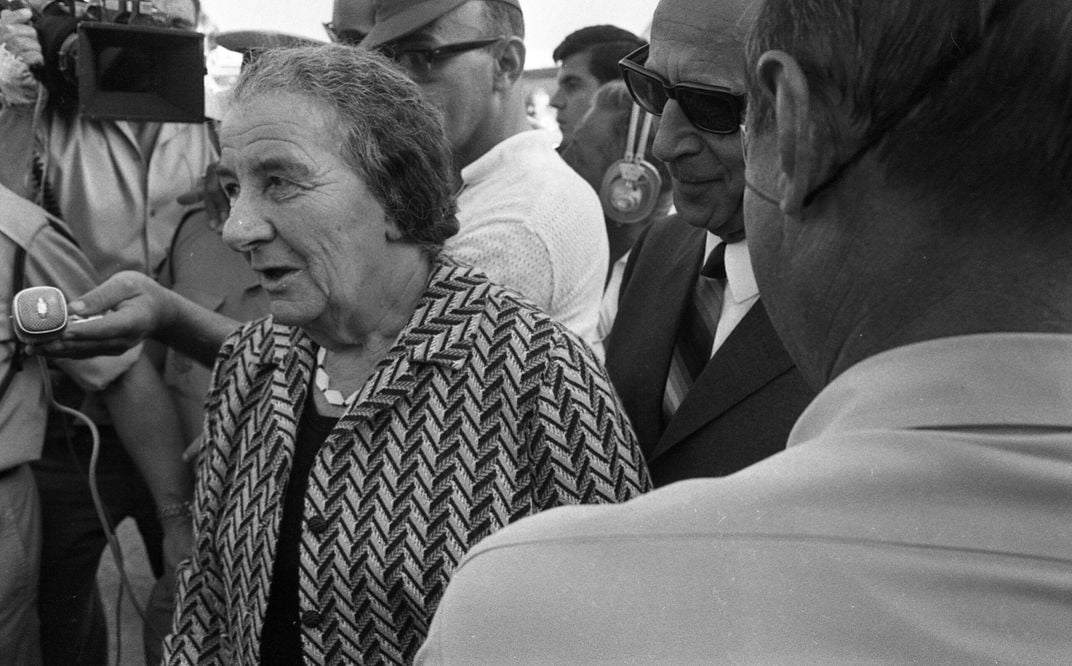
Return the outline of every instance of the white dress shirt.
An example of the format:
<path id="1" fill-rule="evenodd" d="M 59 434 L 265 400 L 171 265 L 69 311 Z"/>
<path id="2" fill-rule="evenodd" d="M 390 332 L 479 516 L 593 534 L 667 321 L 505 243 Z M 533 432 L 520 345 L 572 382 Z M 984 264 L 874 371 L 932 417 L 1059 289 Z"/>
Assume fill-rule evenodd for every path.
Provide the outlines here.
<path id="1" fill-rule="evenodd" d="M 711 357 L 715 354 L 738 324 L 757 300 L 759 295 L 747 246 L 747 240 L 727 245 L 725 256 L 726 280 L 724 287 L 721 311 L 711 350 Z M 723 241 L 716 234 L 708 233 L 703 261 L 717 245 Z"/>

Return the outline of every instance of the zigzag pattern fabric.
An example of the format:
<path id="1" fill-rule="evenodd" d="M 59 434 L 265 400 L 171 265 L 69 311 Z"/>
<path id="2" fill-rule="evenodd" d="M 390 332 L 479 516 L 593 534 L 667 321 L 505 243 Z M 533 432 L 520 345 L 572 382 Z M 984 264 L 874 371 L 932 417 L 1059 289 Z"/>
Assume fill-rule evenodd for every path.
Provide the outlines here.
<path id="1" fill-rule="evenodd" d="M 487 281 L 481 272 L 439 261 L 415 315 L 325 442 L 311 473 L 304 506 L 299 605 L 306 662 L 334 664 L 409 663 L 420 646 L 453 569 L 472 544 L 514 520 L 557 505 L 624 501 L 650 488 L 647 472 L 627 418 L 601 366 L 584 343 L 517 295 Z M 316 345 L 301 330 L 273 325 L 270 318 L 242 327 L 223 347 L 208 402 L 205 448 L 200 458 L 195 507 L 195 555 L 180 571 L 178 609 L 172 634 L 165 643 L 169 664 L 258 664 L 261 629 L 265 615 L 284 492 L 294 450 L 295 432 L 315 361 Z"/>

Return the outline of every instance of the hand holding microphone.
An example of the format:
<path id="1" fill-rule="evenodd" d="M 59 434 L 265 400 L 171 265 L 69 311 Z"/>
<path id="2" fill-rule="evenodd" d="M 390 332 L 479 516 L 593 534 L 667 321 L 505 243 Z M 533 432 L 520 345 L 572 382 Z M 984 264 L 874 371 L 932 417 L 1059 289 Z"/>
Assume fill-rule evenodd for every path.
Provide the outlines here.
<path id="1" fill-rule="evenodd" d="M 59 290 L 52 287 L 34 287 L 19 293 L 13 310 L 17 317 L 15 329 L 28 331 L 19 335 L 28 345 L 28 351 L 47 355 L 80 358 L 121 354 L 155 332 L 159 320 L 152 295 L 158 290 L 167 290 L 146 275 L 133 271 L 123 271 L 110 278 L 96 288 L 68 304 Z"/>
<path id="2" fill-rule="evenodd" d="M 23 342 L 29 344 L 38 344 L 61 337 L 68 325 L 99 319 L 103 315 L 98 315 L 85 318 L 69 313 L 64 295 L 58 288 L 49 286 L 39 286 L 23 289 L 14 296 L 12 308 L 15 334 Z"/>

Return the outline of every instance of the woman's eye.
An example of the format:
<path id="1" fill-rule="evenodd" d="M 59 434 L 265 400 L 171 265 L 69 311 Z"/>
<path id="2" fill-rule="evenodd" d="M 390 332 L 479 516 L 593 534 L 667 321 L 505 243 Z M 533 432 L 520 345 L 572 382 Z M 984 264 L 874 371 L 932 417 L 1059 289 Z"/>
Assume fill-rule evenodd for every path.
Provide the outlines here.
<path id="1" fill-rule="evenodd" d="M 266 183 L 268 188 L 273 189 L 280 189 L 289 187 L 293 184 L 283 178 L 276 176 L 272 176 L 267 179 Z"/>
<path id="2" fill-rule="evenodd" d="M 297 189 L 297 185 L 293 182 L 284 178 L 277 176 L 269 176 L 265 182 L 265 190 L 271 195 L 277 197 L 283 197 L 291 194 Z"/>
<path id="3" fill-rule="evenodd" d="M 221 188 L 228 199 L 233 202 L 237 199 L 239 192 L 239 186 L 235 183 L 221 183 Z"/>

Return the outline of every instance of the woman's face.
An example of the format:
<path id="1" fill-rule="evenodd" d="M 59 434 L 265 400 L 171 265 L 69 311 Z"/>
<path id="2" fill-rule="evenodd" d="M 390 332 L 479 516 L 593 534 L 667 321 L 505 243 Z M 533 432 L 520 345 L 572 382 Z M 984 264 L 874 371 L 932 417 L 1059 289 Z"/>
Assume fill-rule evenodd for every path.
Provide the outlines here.
<path id="1" fill-rule="evenodd" d="M 328 336 L 355 319 L 359 324 L 375 312 L 380 285 L 385 284 L 394 267 L 388 247 L 399 235 L 362 179 L 342 158 L 342 137 L 334 110 L 310 98 L 292 93 L 256 96 L 230 108 L 224 117 L 221 132 L 220 181 L 231 202 L 231 212 L 223 231 L 223 238 L 233 249 L 244 253 L 271 300 L 271 308 L 277 322 L 325 332 Z"/>

